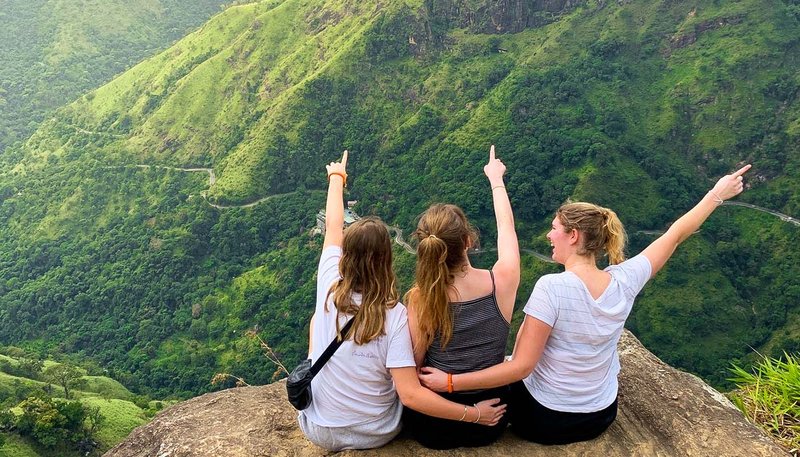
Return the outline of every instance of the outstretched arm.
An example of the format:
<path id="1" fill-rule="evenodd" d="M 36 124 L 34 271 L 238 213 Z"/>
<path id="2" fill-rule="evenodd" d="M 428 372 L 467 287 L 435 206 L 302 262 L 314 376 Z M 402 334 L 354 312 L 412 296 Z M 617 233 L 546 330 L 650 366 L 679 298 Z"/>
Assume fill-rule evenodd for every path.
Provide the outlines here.
<path id="1" fill-rule="evenodd" d="M 516 294 L 520 279 L 520 258 L 518 240 L 515 230 L 514 219 L 510 202 L 503 180 L 506 168 L 502 161 L 495 157 L 495 146 L 491 145 L 489 159 L 483 170 L 490 182 L 497 227 L 497 237 L 498 259 L 493 268 L 496 280 L 498 303 L 502 313 L 507 321 L 511 320 Z"/>
<path id="2" fill-rule="evenodd" d="M 346 166 L 349 152 L 345 149 L 340 162 L 332 162 L 326 166 L 328 179 L 329 183 L 326 203 L 325 218 L 326 230 L 323 245 L 323 250 L 329 246 L 341 246 L 343 239 L 344 217 L 343 192 L 347 179 Z"/>
<path id="3" fill-rule="evenodd" d="M 651 278 L 662 268 L 678 246 L 702 225 L 702 224 L 722 202 L 735 196 L 743 191 L 743 174 L 752 167 L 748 164 L 732 174 L 720 178 L 712 190 L 707 193 L 697 205 L 671 225 L 667 232 L 652 243 L 641 253 L 649 259 L 652 269 Z"/>
<path id="4" fill-rule="evenodd" d="M 479 371 L 467 373 L 452 375 L 452 390 L 457 391 L 483 389 L 501 386 L 521 380 L 533 371 L 541 356 L 552 329 L 549 325 L 527 314 L 518 333 L 513 355 L 511 361 L 501 363 Z M 420 371 L 419 378 L 425 387 L 438 392 L 448 392 L 448 383 L 447 374 L 437 369 L 429 367 L 423 367 Z"/>

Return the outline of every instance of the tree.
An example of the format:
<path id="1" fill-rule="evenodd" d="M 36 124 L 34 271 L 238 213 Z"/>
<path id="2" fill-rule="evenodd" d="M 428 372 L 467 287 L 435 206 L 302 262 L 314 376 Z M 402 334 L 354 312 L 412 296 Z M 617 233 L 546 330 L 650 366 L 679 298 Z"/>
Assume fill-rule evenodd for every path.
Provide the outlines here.
<path id="1" fill-rule="evenodd" d="M 65 364 L 57 364 L 49 367 L 44 370 L 44 377 L 50 382 L 60 385 L 64 390 L 65 399 L 70 399 L 70 393 L 69 389 L 71 385 L 75 384 L 77 380 L 81 378 L 82 374 L 80 370 L 73 366 Z"/>

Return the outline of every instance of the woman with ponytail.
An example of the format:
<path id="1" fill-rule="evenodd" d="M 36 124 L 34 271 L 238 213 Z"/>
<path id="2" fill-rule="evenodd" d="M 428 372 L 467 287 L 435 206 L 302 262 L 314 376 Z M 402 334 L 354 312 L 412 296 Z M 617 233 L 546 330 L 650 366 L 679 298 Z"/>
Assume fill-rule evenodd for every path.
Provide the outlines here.
<path id="1" fill-rule="evenodd" d="M 409 322 L 417 366 L 429 365 L 451 373 L 465 373 L 489 367 L 503 360 L 520 273 L 520 256 L 510 203 L 503 182 L 505 167 L 496 157 L 493 145 L 484 171 L 489 181 L 496 216 L 498 260 L 491 270 L 476 269 L 470 263 L 466 252 L 478 242 L 478 235 L 458 206 L 446 204 L 433 205 L 421 215 L 414 237 L 418 240 L 416 282 L 405 297 L 409 307 Z M 506 427 L 508 421 L 501 421 L 493 427 L 478 427 L 469 423 L 446 421 L 425 415 L 423 410 L 406 410 L 404 422 L 411 435 L 426 447 L 437 449 L 484 446 L 496 441 Z M 506 399 L 508 389 L 504 386 L 458 393 L 446 392 L 441 395 L 455 402 L 469 404 L 493 398 Z"/>
<path id="2" fill-rule="evenodd" d="M 742 176 L 751 166 L 747 165 L 736 172 L 721 178 L 696 206 L 670 226 L 666 233 L 657 239 L 640 254 L 628 260 L 624 259 L 625 233 L 621 222 L 612 210 L 588 203 L 567 203 L 558 209 L 547 237 L 553 247 L 552 258 L 566 268 L 563 273 L 542 276 L 537 282 L 524 310 L 526 316 L 517 336 L 512 360 L 477 372 L 449 375 L 435 368 L 424 367 L 419 374 L 423 384 L 433 390 L 467 390 L 497 386 L 512 382 L 509 415 L 512 431 L 524 439 L 544 444 L 562 444 L 593 439 L 605 431 L 617 416 L 617 376 L 620 368 L 616 346 L 636 296 L 648 280 L 660 270 L 680 243 L 690 236 L 723 201 L 739 194 L 743 189 Z M 596 263 L 602 255 L 607 255 L 610 266 L 601 270 Z"/>
<path id="3" fill-rule="evenodd" d="M 312 381 L 313 398 L 308 408 L 300 412 L 298 419 L 300 428 L 310 441 L 329 450 L 374 448 L 386 444 L 400 432 L 402 404 L 440 418 L 474 423 L 476 427 L 492 426 L 498 423 L 505 411 L 505 405 L 495 406 L 497 399 L 465 404 L 448 401 L 420 385 L 417 375 L 405 307 L 398 300 L 395 275 L 392 268 L 392 244 L 387 226 L 377 218 L 362 218 L 344 230 L 343 190 L 347 179 L 346 167 L 348 152 L 344 151 L 341 162 L 332 162 L 327 167 L 329 185 L 326 206 L 326 229 L 317 277 L 316 309 L 310 325 L 309 356 L 315 363 L 335 337 L 345 340 Z M 345 335 L 341 331 L 351 318 L 353 323 Z"/>

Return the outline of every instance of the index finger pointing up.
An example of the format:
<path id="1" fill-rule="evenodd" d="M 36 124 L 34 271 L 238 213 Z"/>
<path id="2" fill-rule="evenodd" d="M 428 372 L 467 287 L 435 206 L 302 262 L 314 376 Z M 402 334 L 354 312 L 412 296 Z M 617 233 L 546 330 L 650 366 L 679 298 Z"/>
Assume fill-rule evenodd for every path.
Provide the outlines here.
<path id="1" fill-rule="evenodd" d="M 348 157 L 348 150 L 344 150 L 341 162 L 343 166 L 347 167 L 346 166 Z"/>
<path id="2" fill-rule="evenodd" d="M 751 164 L 747 164 L 737 171 L 732 174 L 734 175 L 732 176 L 737 177 L 741 176 L 750 169 L 752 165 Z"/>
<path id="3" fill-rule="evenodd" d="M 493 160 L 495 160 L 495 146 L 493 145 L 491 145 L 490 150 L 490 158 L 489 156 L 490 161 Z"/>

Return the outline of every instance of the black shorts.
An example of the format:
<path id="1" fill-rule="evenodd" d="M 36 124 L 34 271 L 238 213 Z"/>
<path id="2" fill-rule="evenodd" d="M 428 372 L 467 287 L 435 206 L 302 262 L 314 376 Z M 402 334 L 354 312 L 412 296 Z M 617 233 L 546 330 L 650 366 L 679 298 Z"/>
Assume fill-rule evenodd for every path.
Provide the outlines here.
<path id="1" fill-rule="evenodd" d="M 424 446 L 431 449 L 451 449 L 459 447 L 477 447 L 490 445 L 499 439 L 506 428 L 508 423 L 508 412 L 497 425 L 491 427 L 472 423 L 437 418 L 423 414 L 409 408 L 404 408 L 403 421 L 403 432 Z M 441 396 L 454 402 L 470 406 L 480 401 L 495 398 L 500 398 L 502 403 L 508 404 L 508 385 L 503 387 L 468 393 L 442 393 Z"/>
<path id="2" fill-rule="evenodd" d="M 578 413 L 555 411 L 544 406 L 531 396 L 523 382 L 519 381 L 510 386 L 511 396 L 509 405 L 511 429 L 518 436 L 526 440 L 546 445 L 565 444 L 594 439 L 603 433 L 613 422 L 617 415 L 617 400 L 603 410 L 589 413 Z"/>

